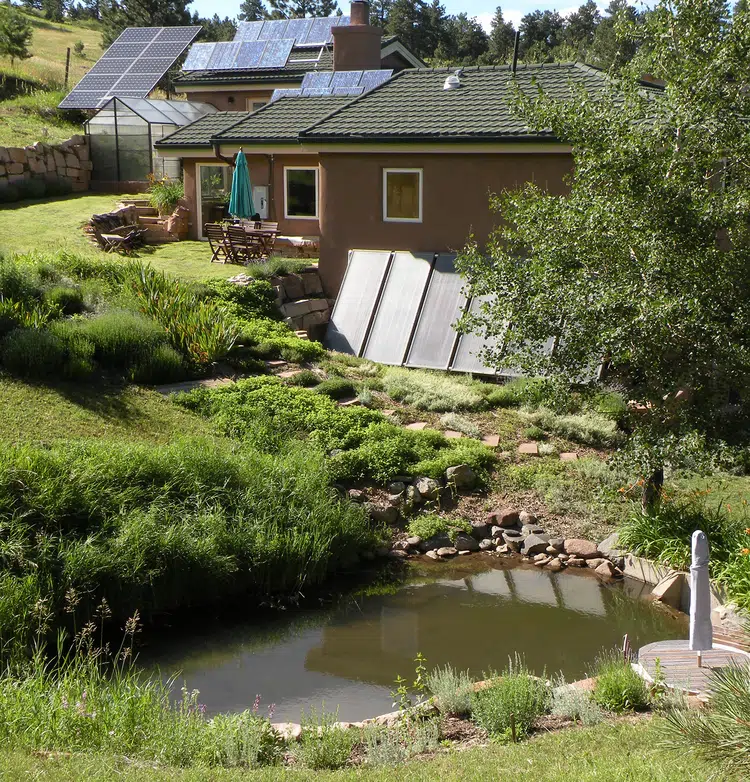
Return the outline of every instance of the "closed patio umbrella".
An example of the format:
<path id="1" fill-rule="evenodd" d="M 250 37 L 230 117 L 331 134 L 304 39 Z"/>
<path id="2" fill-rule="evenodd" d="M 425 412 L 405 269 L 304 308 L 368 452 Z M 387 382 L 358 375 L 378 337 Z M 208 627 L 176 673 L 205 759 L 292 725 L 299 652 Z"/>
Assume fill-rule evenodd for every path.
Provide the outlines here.
<path id="1" fill-rule="evenodd" d="M 709 574 L 708 568 L 709 558 L 709 551 L 707 537 L 702 531 L 695 531 L 692 536 L 692 562 L 690 570 L 691 595 L 690 606 L 690 626 L 689 649 L 698 652 L 698 666 L 702 666 L 702 652 L 712 649 L 712 633 Z"/>
<path id="2" fill-rule="evenodd" d="M 246 158 L 241 148 L 236 157 L 234 173 L 233 174 L 229 210 L 230 214 L 238 218 L 250 218 L 255 212 L 254 206 L 252 200 L 252 194 L 250 178 Z"/>

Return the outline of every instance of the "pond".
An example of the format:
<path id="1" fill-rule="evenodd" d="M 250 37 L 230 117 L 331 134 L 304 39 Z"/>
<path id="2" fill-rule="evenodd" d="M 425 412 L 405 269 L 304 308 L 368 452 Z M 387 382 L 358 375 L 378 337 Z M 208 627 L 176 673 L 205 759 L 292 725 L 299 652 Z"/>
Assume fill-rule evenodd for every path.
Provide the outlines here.
<path id="1" fill-rule="evenodd" d="M 181 671 L 178 683 L 200 691 L 199 699 L 210 713 L 250 709 L 257 695 L 261 695 L 263 715 L 273 703 L 273 721 L 299 721 L 301 709 L 324 704 L 327 711 L 338 710 L 340 720 L 357 721 L 393 710 L 391 692 L 395 676 L 413 677 L 414 657 L 421 651 L 430 668 L 448 663 L 479 678 L 485 671 L 502 669 L 516 652 L 524 656 L 529 667 L 538 674 L 562 671 L 569 680 L 586 676 L 598 652 L 620 646 L 627 632 L 634 648 L 653 641 L 686 637 L 685 617 L 639 598 L 644 585 L 631 580 L 605 585 L 588 571 L 568 571 L 556 574 L 527 565 L 509 566 L 489 557 L 474 556 L 448 563 L 433 563 L 389 593 L 343 597 L 332 609 L 281 612 L 269 620 L 218 626 L 207 625 L 155 641 L 139 658 L 148 667 L 158 666 L 163 674 Z"/>

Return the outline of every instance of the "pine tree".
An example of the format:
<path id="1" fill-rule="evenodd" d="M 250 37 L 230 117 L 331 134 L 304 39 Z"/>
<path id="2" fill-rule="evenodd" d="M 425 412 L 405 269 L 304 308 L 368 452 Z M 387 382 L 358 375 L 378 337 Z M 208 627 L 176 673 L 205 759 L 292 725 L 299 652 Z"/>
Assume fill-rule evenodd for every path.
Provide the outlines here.
<path id="1" fill-rule="evenodd" d="M 271 8 L 270 17 L 276 19 L 282 19 L 312 17 L 327 17 L 335 14 L 339 10 L 337 0 L 269 0 L 269 4 Z"/>
<path id="2" fill-rule="evenodd" d="M 451 64 L 462 65 L 469 65 L 476 64 L 477 60 L 488 51 L 488 37 L 481 25 L 474 17 L 469 17 L 465 12 L 454 16 L 449 17 L 446 22 L 444 40 L 437 49 L 436 57 Z"/>
<path id="3" fill-rule="evenodd" d="M 491 30 L 488 43 L 488 52 L 491 62 L 498 64 L 510 62 L 512 57 L 515 38 L 515 30 L 513 24 L 504 20 L 502 8 L 498 6 L 492 21 Z"/>
<path id="4" fill-rule="evenodd" d="M 44 11 L 45 17 L 51 21 L 58 22 L 62 22 L 64 17 L 65 5 L 65 0 L 42 0 L 42 10 Z"/>
<path id="5" fill-rule="evenodd" d="M 31 56 L 28 48 L 31 41 L 33 32 L 31 26 L 23 15 L 10 5 L 0 5 L 0 56 L 10 57 L 11 67 L 16 59 L 25 59 Z"/>
<path id="6" fill-rule="evenodd" d="M 237 17 L 241 21 L 261 21 L 267 18 L 268 14 L 265 7 L 263 0 L 243 0 L 240 6 L 240 12 Z"/>
<path id="7" fill-rule="evenodd" d="M 521 35 L 521 48 L 525 60 L 538 62 L 549 59 L 551 50 L 559 44 L 564 25 L 564 20 L 557 11 L 541 11 L 537 10 L 524 16 L 521 21 L 519 28 Z"/>
<path id="8" fill-rule="evenodd" d="M 592 44 L 587 57 L 591 63 L 607 69 L 611 68 L 618 69 L 632 60 L 638 47 L 632 38 L 618 39 L 615 25 L 618 20 L 626 21 L 632 24 L 638 23 L 641 19 L 636 9 L 624 0 L 611 0 L 604 17 L 597 26 Z"/>
<path id="9" fill-rule="evenodd" d="M 179 26 L 191 24 L 191 16 L 187 8 L 192 0 L 107 0 L 101 3 L 102 37 L 104 46 L 109 46 L 125 28 L 130 27 Z"/>
<path id="10" fill-rule="evenodd" d="M 203 29 L 201 40 L 205 42 L 214 42 L 229 41 L 233 40 L 237 30 L 236 22 L 228 17 L 222 19 L 216 13 L 211 19 L 201 18 L 195 13 L 192 20 L 193 24 L 201 25 Z"/>
<path id="11" fill-rule="evenodd" d="M 381 28 L 385 29 L 388 23 L 390 12 L 395 0 L 371 0 L 370 7 L 370 24 Z"/>
<path id="12" fill-rule="evenodd" d="M 590 48 L 593 42 L 597 26 L 601 21 L 601 16 L 594 0 L 589 0 L 568 17 L 562 39 L 582 55 Z"/>
<path id="13" fill-rule="evenodd" d="M 426 25 L 428 7 L 424 0 L 395 0 L 391 9 L 386 30 L 388 34 L 397 36 L 404 45 L 419 57 L 433 57 L 434 49 L 429 46 L 434 40 L 434 34 Z"/>

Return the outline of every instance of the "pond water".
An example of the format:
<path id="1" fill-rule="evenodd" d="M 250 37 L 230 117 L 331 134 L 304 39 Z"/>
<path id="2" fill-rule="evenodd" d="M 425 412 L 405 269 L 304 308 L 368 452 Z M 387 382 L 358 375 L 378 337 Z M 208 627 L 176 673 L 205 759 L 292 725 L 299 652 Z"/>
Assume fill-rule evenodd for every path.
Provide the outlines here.
<path id="1" fill-rule="evenodd" d="M 333 609 L 286 611 L 268 621 L 203 626 L 157 640 L 139 656 L 146 667 L 158 666 L 164 675 L 182 671 L 177 683 L 200 691 L 199 699 L 210 713 L 249 709 L 260 694 L 262 714 L 274 703 L 273 721 L 299 721 L 301 708 L 338 709 L 340 720 L 355 721 L 392 711 L 392 684 L 395 676 L 413 677 L 415 655 L 421 651 L 430 667 L 449 663 L 478 677 L 485 671 L 503 669 L 509 657 L 519 652 L 536 674 L 562 672 L 570 679 L 584 677 L 601 649 L 619 647 L 626 632 L 634 648 L 656 640 L 686 637 L 685 618 L 639 598 L 643 585 L 630 580 L 606 586 L 590 572 L 570 570 L 557 575 L 528 565 L 504 566 L 493 559 L 474 556 L 471 562 L 435 563 L 391 593 L 342 598 Z"/>

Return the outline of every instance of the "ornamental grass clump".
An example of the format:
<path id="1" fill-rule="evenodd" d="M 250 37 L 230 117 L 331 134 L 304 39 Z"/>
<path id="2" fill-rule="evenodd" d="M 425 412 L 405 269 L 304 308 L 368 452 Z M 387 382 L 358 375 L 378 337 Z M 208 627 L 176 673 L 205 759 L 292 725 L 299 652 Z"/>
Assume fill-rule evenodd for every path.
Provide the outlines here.
<path id="1" fill-rule="evenodd" d="M 598 705 L 607 710 L 617 713 L 636 711 L 644 709 L 649 705 L 649 692 L 645 682 L 624 657 L 620 651 L 615 650 L 597 657 L 595 669 L 596 684 L 593 693 L 593 699 Z"/>
<path id="2" fill-rule="evenodd" d="M 521 659 L 516 657 L 500 675 L 491 674 L 487 677 L 491 684 L 471 695 L 471 719 L 493 736 L 505 740 L 521 737 L 529 733 L 537 719 L 547 711 L 550 698 L 549 689 L 545 681 L 530 673 Z"/>
<path id="3" fill-rule="evenodd" d="M 463 715 L 469 713 L 471 706 L 471 696 L 473 692 L 473 683 L 468 671 L 459 671 L 447 664 L 444 668 L 439 667 L 430 672 L 427 678 L 427 688 L 432 694 L 436 705 L 441 714 L 454 715 Z"/>

